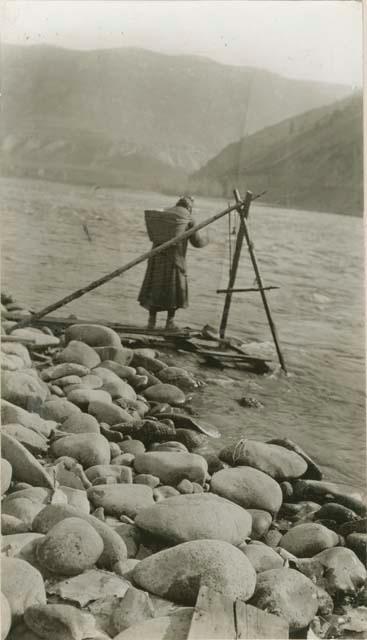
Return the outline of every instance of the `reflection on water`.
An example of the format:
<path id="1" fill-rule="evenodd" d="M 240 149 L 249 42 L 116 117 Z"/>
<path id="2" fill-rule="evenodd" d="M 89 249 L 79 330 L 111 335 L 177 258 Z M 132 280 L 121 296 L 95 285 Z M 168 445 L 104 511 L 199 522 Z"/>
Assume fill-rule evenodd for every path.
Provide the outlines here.
<path id="1" fill-rule="evenodd" d="M 330 477 L 362 485 L 365 447 L 364 415 L 363 254 L 363 229 L 361 219 L 330 214 L 284 210 L 254 203 L 251 208 L 249 225 L 264 282 L 268 285 L 279 285 L 280 289 L 269 292 L 269 300 L 289 368 L 293 375 L 287 380 L 259 379 L 258 385 L 271 399 L 262 415 L 252 413 L 247 435 L 286 435 L 299 442 L 324 465 Z M 172 198 L 154 193 L 89 188 L 34 181 L 2 179 L 2 276 L 4 284 L 20 299 L 36 308 L 46 305 L 125 263 L 150 248 L 144 226 L 143 209 L 172 205 Z M 202 326 L 207 323 L 218 324 L 224 297 L 216 294 L 216 288 L 226 288 L 228 276 L 228 222 L 224 219 L 209 228 L 210 245 L 202 250 L 189 249 L 190 307 L 178 316 L 182 325 Z M 108 319 L 128 323 L 145 324 L 147 314 L 135 302 L 145 269 L 143 264 L 66 307 L 61 314 L 72 313 L 91 319 Z M 269 331 L 260 298 L 256 293 L 234 295 L 228 331 L 250 342 L 264 343 L 259 347 L 273 354 Z M 195 217 L 200 220 L 227 207 L 227 201 L 197 198 Z M 243 288 L 254 285 L 254 276 L 245 246 L 236 285 Z M 226 438 L 237 433 L 238 427 L 229 420 Z"/>

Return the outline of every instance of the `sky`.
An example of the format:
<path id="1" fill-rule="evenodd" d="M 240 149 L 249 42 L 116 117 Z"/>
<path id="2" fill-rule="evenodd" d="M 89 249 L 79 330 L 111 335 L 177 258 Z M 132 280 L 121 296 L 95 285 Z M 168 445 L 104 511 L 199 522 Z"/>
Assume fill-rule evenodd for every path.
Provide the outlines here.
<path id="1" fill-rule="evenodd" d="M 350 85 L 354 87 L 362 87 L 362 3 L 351 0 L 122 0 L 2 0 L 2 41 L 27 45 L 45 43 L 76 49 L 91 49 L 129 46 L 146 48 L 163 53 L 205 55 L 221 63 L 250 66 L 266 69 L 289 77 Z"/>

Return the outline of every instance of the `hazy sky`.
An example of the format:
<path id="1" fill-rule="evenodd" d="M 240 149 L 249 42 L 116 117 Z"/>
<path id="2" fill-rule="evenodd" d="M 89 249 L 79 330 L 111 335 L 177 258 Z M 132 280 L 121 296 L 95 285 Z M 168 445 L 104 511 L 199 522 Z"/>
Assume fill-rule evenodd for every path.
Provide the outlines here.
<path id="1" fill-rule="evenodd" d="M 205 55 L 223 63 L 261 67 L 292 77 L 342 83 L 357 86 L 362 85 L 362 4 L 351 0 L 287 0 L 183 0 L 119 0 L 2 0 L 2 32 L 4 41 L 24 44 L 49 43 L 65 47 L 86 49 L 131 46 L 141 47 L 167 53 L 180 53 Z"/>

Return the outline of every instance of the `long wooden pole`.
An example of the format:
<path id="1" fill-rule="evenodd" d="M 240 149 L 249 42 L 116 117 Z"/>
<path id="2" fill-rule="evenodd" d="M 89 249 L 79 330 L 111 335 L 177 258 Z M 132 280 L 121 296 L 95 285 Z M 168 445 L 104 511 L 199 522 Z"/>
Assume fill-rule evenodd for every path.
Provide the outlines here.
<path id="1" fill-rule="evenodd" d="M 272 318 L 271 313 L 266 296 L 265 290 L 257 263 L 253 244 L 250 238 L 245 217 L 243 215 L 242 220 L 244 232 L 251 260 L 254 270 L 256 279 L 269 325 L 281 367 L 286 374 L 287 370 L 281 350 L 276 328 Z"/>
<path id="2" fill-rule="evenodd" d="M 97 288 L 109 281 L 121 275 L 137 265 L 175 245 L 181 241 L 187 239 L 196 232 L 215 222 L 232 211 L 238 210 L 239 205 L 244 205 L 244 202 L 237 203 L 201 222 L 190 229 L 132 260 L 123 266 L 77 290 L 61 299 L 26 318 L 23 319 L 18 323 L 12 327 L 11 331 L 31 324 L 33 320 L 37 320 L 54 311 L 79 298 L 88 292 Z"/>
<path id="3" fill-rule="evenodd" d="M 229 280 L 227 290 L 220 326 L 219 333 L 222 340 L 225 336 L 225 335 L 232 298 L 232 289 L 234 288 L 243 242 L 245 232 L 243 222 L 243 218 L 247 216 L 252 199 L 252 194 L 249 190 L 246 194 L 244 204 L 241 200 L 237 191 L 235 191 L 235 196 L 237 204 L 237 209 L 240 216 L 240 223 L 232 264 L 231 264 Z M 239 206 L 243 206 L 242 210 Z"/>

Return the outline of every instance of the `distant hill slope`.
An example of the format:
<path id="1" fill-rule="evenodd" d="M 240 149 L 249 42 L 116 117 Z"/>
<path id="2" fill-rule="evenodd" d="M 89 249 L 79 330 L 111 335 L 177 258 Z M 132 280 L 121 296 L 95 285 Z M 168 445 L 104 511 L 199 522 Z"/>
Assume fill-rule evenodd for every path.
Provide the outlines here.
<path id="1" fill-rule="evenodd" d="M 191 190 L 204 195 L 225 196 L 230 195 L 234 187 L 249 189 L 255 193 L 268 190 L 261 200 L 284 206 L 357 215 L 363 214 L 363 137 L 362 94 L 356 94 L 350 98 L 321 109 L 313 110 L 256 133 L 228 146 L 201 169 L 192 175 L 189 182 Z"/>
<path id="2" fill-rule="evenodd" d="M 76 51 L 47 46 L 30 46 L 2 45 L 2 90 L 3 94 L 1 144 L 3 172 L 10 174 L 40 175 L 54 179 L 136 185 L 147 187 L 184 184 L 185 174 L 196 170 L 227 145 L 244 135 L 305 111 L 343 98 L 351 92 L 351 87 L 290 79 L 258 69 L 223 65 L 203 57 L 165 55 L 144 50 L 127 48 L 89 51 Z"/>

